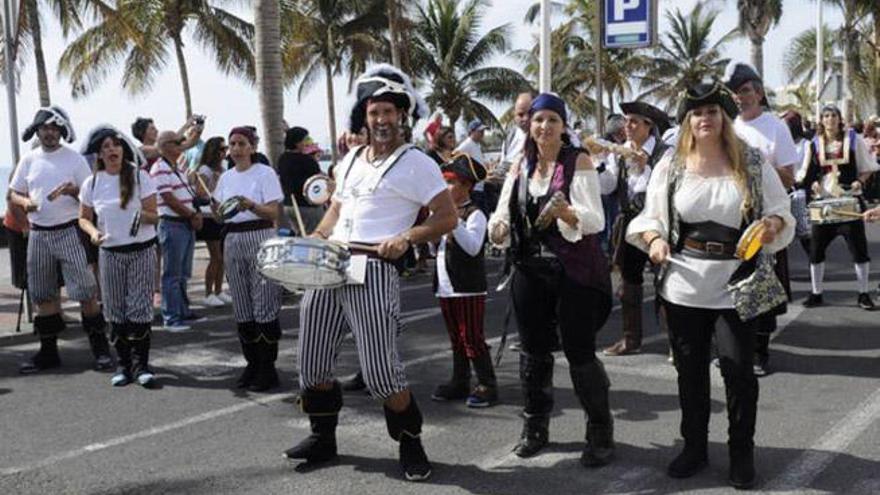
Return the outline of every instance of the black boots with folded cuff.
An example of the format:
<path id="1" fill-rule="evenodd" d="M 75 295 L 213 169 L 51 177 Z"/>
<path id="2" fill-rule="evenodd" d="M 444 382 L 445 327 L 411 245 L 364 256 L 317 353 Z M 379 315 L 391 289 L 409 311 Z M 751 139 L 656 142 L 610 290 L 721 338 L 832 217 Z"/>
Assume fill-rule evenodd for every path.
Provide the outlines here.
<path id="1" fill-rule="evenodd" d="M 304 460 L 311 463 L 327 462 L 337 457 L 337 449 L 335 431 L 338 421 L 338 415 L 343 402 L 341 389 L 339 383 L 334 383 L 333 388 L 325 391 L 312 389 L 306 389 L 297 400 L 302 411 L 309 415 L 311 434 L 295 446 L 285 451 L 283 456 L 292 460 Z"/>

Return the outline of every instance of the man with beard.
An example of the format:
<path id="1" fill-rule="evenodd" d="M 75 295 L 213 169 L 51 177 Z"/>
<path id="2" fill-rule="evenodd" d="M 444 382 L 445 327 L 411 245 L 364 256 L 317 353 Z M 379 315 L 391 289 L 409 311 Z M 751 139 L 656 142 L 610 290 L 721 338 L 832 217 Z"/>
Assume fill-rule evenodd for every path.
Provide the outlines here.
<path id="1" fill-rule="evenodd" d="M 105 331 L 106 324 L 97 300 L 97 282 L 89 266 L 77 223 L 80 206 L 78 198 L 80 186 L 91 174 L 88 164 L 80 154 L 61 143 L 61 137 L 72 143 L 76 138 L 67 114 L 58 106 L 40 108 L 32 124 L 24 131 L 23 140 L 28 142 L 35 133 L 41 145 L 21 159 L 10 184 L 10 200 L 27 212 L 30 225 L 27 252 L 27 284 L 31 299 L 38 309 L 34 321 L 34 329 L 40 340 L 40 348 L 37 354 L 21 366 L 20 371 L 23 375 L 61 366 L 57 345 L 57 335 L 66 327 L 62 315 L 57 271 L 59 267 L 70 299 L 80 301 L 83 329 L 88 336 L 97 370 L 110 370 L 113 366 Z"/>
<path id="2" fill-rule="evenodd" d="M 342 402 L 341 388 L 334 378 L 335 356 L 346 332 L 351 331 L 355 337 L 361 369 L 372 396 L 382 401 L 389 435 L 399 443 L 399 461 L 406 480 L 417 481 L 428 479 L 431 467 L 420 440 L 422 416 L 406 381 L 396 342 L 401 323 L 397 264 L 405 252 L 415 244 L 435 240 L 455 227 L 457 221 L 454 205 L 438 167 L 428 156 L 405 142 L 402 127 L 426 114 L 425 106 L 407 76 L 392 66 L 382 64 L 370 70 L 356 82 L 356 103 L 350 115 L 350 130 L 355 131 L 366 125 L 369 131 L 369 145 L 353 148 L 335 171 L 337 187 L 328 210 L 311 236 L 338 242 L 372 246 L 368 249 L 351 249 L 352 255 L 367 255 L 364 283 L 306 291 L 301 302 L 299 352 L 300 407 L 309 417 L 312 435 L 284 453 L 286 457 L 314 463 L 334 459 L 337 454 L 335 431 Z M 414 226 L 419 209 L 426 205 L 432 213 L 425 222 Z"/>
<path id="3" fill-rule="evenodd" d="M 732 93 L 740 112 L 734 122 L 735 131 L 748 145 L 758 148 L 770 164 L 777 172 L 784 186 L 788 189 L 794 185 L 794 169 L 799 160 L 796 147 L 786 124 L 770 112 L 765 110 L 769 108 L 761 78 L 753 68 L 743 63 L 731 63 L 726 70 L 725 84 Z M 775 310 L 760 316 L 757 323 L 754 369 L 756 376 L 765 376 L 768 372 L 770 335 L 777 329 L 776 316 L 785 312 L 785 305 Z M 776 273 L 790 295 L 788 275 L 787 250 L 783 249 L 776 253 Z"/>

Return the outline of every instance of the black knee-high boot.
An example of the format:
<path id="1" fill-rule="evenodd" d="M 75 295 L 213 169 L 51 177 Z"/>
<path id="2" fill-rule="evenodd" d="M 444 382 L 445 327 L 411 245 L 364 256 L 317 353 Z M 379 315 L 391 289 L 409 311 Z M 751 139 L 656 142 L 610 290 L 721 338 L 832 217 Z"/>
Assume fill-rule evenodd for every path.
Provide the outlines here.
<path id="1" fill-rule="evenodd" d="M 422 481 L 431 476 L 432 467 L 426 455 L 420 439 L 420 435 L 422 430 L 423 418 L 414 397 L 410 393 L 410 402 L 407 408 L 400 412 L 395 412 L 385 405 L 384 410 L 388 432 L 392 439 L 399 442 L 399 462 L 406 479 L 410 481 Z"/>
<path id="2" fill-rule="evenodd" d="M 255 323 L 259 337 L 255 344 L 257 368 L 254 378 L 248 390 L 256 392 L 262 392 L 275 388 L 279 386 L 279 380 L 275 364 L 278 353 L 278 342 L 281 336 L 281 331 L 278 319 L 264 323 Z"/>
<path id="3" fill-rule="evenodd" d="M 40 349 L 32 358 L 22 364 L 20 368 L 20 374 L 29 374 L 36 373 L 42 370 L 59 367 L 61 364 L 57 346 L 57 337 L 59 333 L 65 329 L 65 323 L 60 313 L 51 315 L 39 316 L 34 317 L 34 330 L 40 340 Z"/>
<path id="4" fill-rule="evenodd" d="M 257 365 L 257 345 L 256 341 L 259 336 L 257 333 L 256 322 L 243 322 L 237 323 L 237 328 L 243 355 L 247 364 L 236 382 L 236 388 L 247 388 L 253 381 L 256 373 Z"/>
<path id="5" fill-rule="evenodd" d="M 520 379 L 524 397 L 524 407 L 523 411 L 524 425 L 519 442 L 513 452 L 520 457 L 529 457 L 534 455 L 547 444 L 549 437 L 549 415 L 553 408 L 553 370 L 554 360 L 552 354 L 537 355 L 520 353 Z"/>
<path id="6" fill-rule="evenodd" d="M 437 386 L 430 399 L 437 401 L 464 400 L 470 391 L 470 377 L 471 373 L 469 360 L 463 350 L 453 351 L 453 363 L 452 376 L 449 382 Z"/>
<path id="7" fill-rule="evenodd" d="M 133 380 L 132 365 L 132 346 L 129 339 L 131 328 L 129 323 L 117 323 L 113 322 L 111 326 L 110 340 L 113 344 L 117 355 L 117 367 L 116 372 L 111 379 L 111 384 L 115 386 L 124 386 L 128 384 Z"/>
<path id="8" fill-rule="evenodd" d="M 95 359 L 94 368 L 98 371 L 109 370 L 113 368 L 113 361 L 110 353 L 109 344 L 105 333 L 106 323 L 103 314 L 100 312 L 91 317 L 81 314 L 82 327 L 89 340 L 91 350 Z"/>
<path id="9" fill-rule="evenodd" d="M 297 401 L 302 411 L 309 415 L 311 434 L 295 446 L 285 451 L 283 455 L 289 459 L 302 459 L 308 462 L 324 462 L 334 459 L 337 455 L 337 449 L 335 431 L 338 421 L 338 415 L 343 403 L 341 388 L 338 383 L 334 383 L 333 389 L 325 391 L 310 389 L 304 390 Z"/>
<path id="10" fill-rule="evenodd" d="M 132 329 L 131 334 L 132 351 L 133 359 L 132 371 L 134 376 L 138 383 L 146 388 L 151 388 L 157 385 L 154 373 L 149 366 L 149 355 L 151 344 L 151 323 L 129 323 Z"/>
<path id="11" fill-rule="evenodd" d="M 577 365 L 570 364 L 570 374 L 575 392 L 587 416 L 586 443 L 581 458 L 581 463 L 587 467 L 595 467 L 602 466 L 610 462 L 614 452 L 613 429 L 613 419 L 609 404 L 609 392 L 610 382 L 601 361 L 595 359 L 586 363 Z"/>

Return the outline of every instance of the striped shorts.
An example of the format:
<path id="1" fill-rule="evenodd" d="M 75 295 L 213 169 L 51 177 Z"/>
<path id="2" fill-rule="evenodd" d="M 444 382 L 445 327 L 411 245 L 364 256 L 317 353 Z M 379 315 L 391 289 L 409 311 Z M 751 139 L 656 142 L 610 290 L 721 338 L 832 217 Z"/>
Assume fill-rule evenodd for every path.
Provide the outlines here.
<path id="1" fill-rule="evenodd" d="M 246 232 L 231 232 L 227 234 L 224 243 L 224 265 L 233 300 L 234 315 L 237 323 L 253 322 L 266 323 L 276 320 L 280 312 L 282 292 L 280 286 L 266 279 L 259 273 L 256 258 L 261 243 L 274 235 L 274 229 L 262 229 Z"/>
<path id="2" fill-rule="evenodd" d="M 301 302 L 300 317 L 301 327 L 299 338 L 299 377 L 301 389 L 310 388 L 333 380 L 333 372 L 342 340 L 348 330 L 353 333 L 365 382 L 374 396 L 383 399 L 407 389 L 404 368 L 397 350 L 397 337 L 401 327 L 400 312 L 399 278 L 396 270 L 391 264 L 378 260 L 370 259 L 367 264 L 365 283 L 361 285 L 348 285 L 333 289 L 318 289 L 306 291 Z"/>
<path id="3" fill-rule="evenodd" d="M 60 266 L 68 297 L 73 300 L 84 301 L 93 299 L 97 294 L 97 284 L 93 273 L 88 265 L 85 249 L 81 240 L 78 229 L 75 225 L 55 230 L 31 230 L 28 237 L 27 262 L 28 290 L 33 304 L 39 304 L 54 301 L 60 297 L 57 268 Z"/>
<path id="4" fill-rule="evenodd" d="M 157 268 L 157 258 L 155 246 L 150 244 L 141 249 L 129 252 L 122 252 L 100 249 L 99 260 L 103 309 L 106 320 L 112 323 L 150 323 L 153 319 L 153 307 L 152 296 L 155 280 L 154 274 Z"/>

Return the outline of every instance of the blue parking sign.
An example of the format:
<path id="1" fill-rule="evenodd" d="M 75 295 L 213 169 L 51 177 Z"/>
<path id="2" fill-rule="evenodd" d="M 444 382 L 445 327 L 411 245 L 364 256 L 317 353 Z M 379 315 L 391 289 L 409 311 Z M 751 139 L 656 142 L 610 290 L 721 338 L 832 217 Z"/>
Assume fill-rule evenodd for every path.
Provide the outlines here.
<path id="1" fill-rule="evenodd" d="M 639 48 L 653 45 L 656 38 L 657 14 L 657 0 L 602 0 L 602 34 L 603 46 L 607 48 Z"/>

